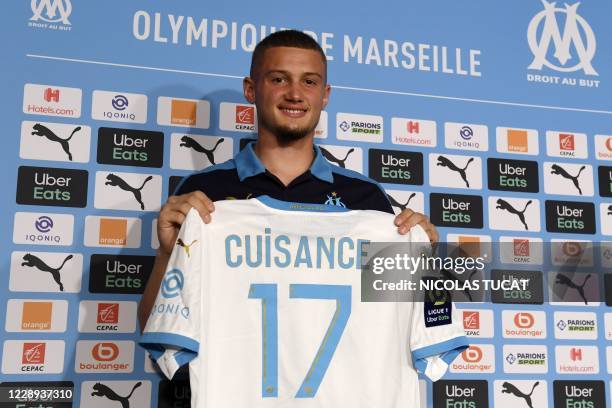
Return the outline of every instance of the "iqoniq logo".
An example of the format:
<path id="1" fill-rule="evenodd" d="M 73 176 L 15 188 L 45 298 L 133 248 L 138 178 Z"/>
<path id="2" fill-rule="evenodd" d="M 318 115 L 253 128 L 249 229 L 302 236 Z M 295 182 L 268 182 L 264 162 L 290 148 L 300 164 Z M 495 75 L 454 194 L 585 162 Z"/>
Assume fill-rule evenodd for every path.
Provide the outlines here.
<path id="1" fill-rule="evenodd" d="M 42 20 L 48 23 L 61 23 L 67 25 L 72 25 L 68 19 L 72 11 L 72 7 L 71 0 L 31 0 L 31 8 L 34 15 L 29 19 L 32 21 Z"/>
<path id="2" fill-rule="evenodd" d="M 576 12 L 580 2 L 571 5 L 565 4 L 564 8 L 556 7 L 556 2 L 549 2 L 542 0 L 544 9 L 534 16 L 529 24 L 527 32 L 528 43 L 534 58 L 528 69 L 540 70 L 545 66 L 558 72 L 573 72 L 581 70 L 587 75 L 598 75 L 591 63 L 596 51 L 596 41 L 594 33 L 587 21 Z M 548 51 L 552 41 L 555 47 L 554 56 L 560 65 L 548 60 Z M 564 32 L 560 33 L 559 22 L 556 13 L 565 14 Z M 574 60 L 571 50 L 575 50 L 578 61 L 573 66 L 565 66 L 570 60 Z M 584 33 L 585 44 L 581 33 Z"/>

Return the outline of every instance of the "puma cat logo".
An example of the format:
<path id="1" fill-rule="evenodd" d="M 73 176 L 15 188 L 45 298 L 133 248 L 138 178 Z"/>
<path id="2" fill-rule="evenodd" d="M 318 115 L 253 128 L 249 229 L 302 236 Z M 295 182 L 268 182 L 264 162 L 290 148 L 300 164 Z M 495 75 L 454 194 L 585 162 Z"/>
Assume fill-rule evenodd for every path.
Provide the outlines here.
<path id="1" fill-rule="evenodd" d="M 612 215 L 612 205 L 609 205 L 607 211 L 607 215 Z"/>
<path id="2" fill-rule="evenodd" d="M 467 180 L 466 171 L 467 167 L 470 165 L 474 158 L 469 159 L 464 167 L 460 168 L 454 164 L 451 160 L 445 157 L 440 155 L 437 159 L 437 166 L 447 167 L 450 170 L 458 172 L 461 177 L 464 181 L 467 187 L 469 188 L 469 181 Z"/>
<path id="3" fill-rule="evenodd" d="M 400 203 L 393 197 L 389 194 L 386 194 L 392 206 L 399 208 L 401 212 L 402 211 L 406 210 L 408 205 L 413 197 L 416 196 L 416 193 L 412 192 L 405 204 Z"/>
<path id="4" fill-rule="evenodd" d="M 533 408 L 531 397 L 535 389 L 539 384 L 539 380 L 535 382 L 530 393 L 529 394 L 525 394 L 519 390 L 516 386 L 506 381 L 502 384 L 502 388 L 501 393 L 508 393 L 513 395 L 519 398 L 523 398 L 527 404 L 529 408 Z"/>
<path id="5" fill-rule="evenodd" d="M 516 210 L 515 208 L 506 201 L 501 198 L 497 200 L 497 204 L 496 209 L 500 209 L 505 210 L 513 214 L 517 215 L 524 226 L 526 231 L 528 230 L 528 226 L 525 220 L 525 216 L 524 214 L 527 208 L 532 202 L 530 199 L 525 205 L 524 209 L 521 211 Z"/>
<path id="6" fill-rule="evenodd" d="M 579 183 L 578 179 L 581 173 L 586 167 L 587 166 L 582 166 L 576 175 L 577 176 L 572 176 L 564 169 L 558 165 L 553 163 L 552 167 L 551 174 L 559 175 L 567 179 L 570 179 L 579 192 L 580 195 L 582 195 L 582 191 L 579 185 Z"/>
<path id="7" fill-rule="evenodd" d="M 573 289 L 577 290 L 580 296 L 583 300 L 586 306 L 588 303 L 584 291 L 584 287 L 591 276 L 591 274 L 587 274 L 581 286 L 574 283 L 571 279 L 566 276 L 562 274 L 557 274 L 555 283 L 565 285 Z"/>
<path id="8" fill-rule="evenodd" d="M 29 253 L 27 253 L 22 258 L 24 262 L 20 266 L 34 267 L 44 272 L 50 272 L 54 280 L 59 286 L 59 291 L 64 291 L 64 287 L 61 281 L 60 271 L 64 266 L 67 261 L 73 258 L 73 255 L 71 254 L 66 257 L 62 263 L 58 268 L 53 268 L 49 266 L 42 260 L 36 256 Z"/>
<path id="9" fill-rule="evenodd" d="M 111 173 L 106 176 L 107 181 L 104 185 L 117 186 L 123 190 L 131 192 L 140 205 L 141 209 L 144 210 L 145 208 L 144 204 L 142 200 L 141 190 L 144 188 L 145 184 L 153 178 L 153 176 L 148 176 L 139 188 L 135 188 L 131 186 L 121 178 L 114 174 Z"/>
<path id="10" fill-rule="evenodd" d="M 81 130 L 81 126 L 78 126 L 74 129 L 69 137 L 65 139 L 63 139 L 58 136 L 51 130 L 45 126 L 37 122 L 33 127 L 32 135 L 40 136 L 45 137 L 51 141 L 59 143 L 68 156 L 69 160 L 72 161 L 72 155 L 69 148 L 69 140 L 73 137 L 75 133 Z"/>
<path id="11" fill-rule="evenodd" d="M 345 163 L 348 158 L 348 156 L 354 151 L 354 147 L 349 150 L 348 150 L 344 158 L 340 159 L 334 156 L 331 152 L 324 148 L 320 146 L 319 147 L 319 148 L 324 157 L 329 161 L 337 164 L 337 165 L 342 168 L 346 168 Z"/>
<path id="12" fill-rule="evenodd" d="M 203 153 L 207 158 L 209 162 L 213 165 L 215 165 L 214 152 L 217 148 L 225 139 L 223 138 L 219 139 L 211 150 L 204 147 L 191 137 L 184 135 L 181 139 L 180 147 L 185 147 L 190 148 L 200 153 Z"/>
<path id="13" fill-rule="evenodd" d="M 190 248 L 193 244 L 197 242 L 197 240 L 192 241 L 190 244 L 185 244 L 183 240 L 180 238 L 178 238 L 177 241 L 176 245 L 182 247 L 185 251 L 188 257 L 190 257 Z"/>
<path id="14" fill-rule="evenodd" d="M 121 408 L 130 408 L 129 400 L 136 389 L 142 385 L 142 382 L 137 382 L 133 387 L 130 393 L 125 397 L 120 396 L 109 387 L 101 383 L 95 383 L 93 387 L 93 391 L 90 395 L 95 396 L 105 397 L 110 400 L 119 402 L 121 404 Z"/>

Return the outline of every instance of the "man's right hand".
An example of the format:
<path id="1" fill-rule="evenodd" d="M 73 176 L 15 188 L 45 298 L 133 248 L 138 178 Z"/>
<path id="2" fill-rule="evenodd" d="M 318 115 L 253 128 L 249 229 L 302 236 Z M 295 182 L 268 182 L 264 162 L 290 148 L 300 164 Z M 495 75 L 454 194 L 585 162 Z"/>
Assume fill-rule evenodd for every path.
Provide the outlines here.
<path id="1" fill-rule="evenodd" d="M 196 209 L 205 223 L 211 222 L 211 213 L 214 212 L 214 203 L 202 191 L 196 191 L 185 194 L 176 196 L 170 196 L 167 201 L 162 207 L 159 216 L 157 226 L 157 232 L 160 245 L 159 250 L 168 257 L 172 251 L 179 232 L 180 227 L 185 219 L 187 214 L 192 207 Z"/>

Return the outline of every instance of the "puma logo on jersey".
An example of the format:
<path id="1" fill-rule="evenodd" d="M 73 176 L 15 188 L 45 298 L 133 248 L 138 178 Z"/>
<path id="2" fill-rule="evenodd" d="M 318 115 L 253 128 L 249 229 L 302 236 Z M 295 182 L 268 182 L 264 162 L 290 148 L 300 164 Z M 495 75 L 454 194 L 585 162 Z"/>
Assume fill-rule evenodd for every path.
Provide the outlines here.
<path id="1" fill-rule="evenodd" d="M 416 196 L 416 192 L 412 192 L 405 204 L 400 203 L 393 197 L 389 194 L 386 194 L 392 206 L 400 209 L 400 211 L 403 211 L 407 209 L 409 204 L 412 199 L 412 198 Z"/>
<path id="2" fill-rule="evenodd" d="M 36 123 L 33 127 L 32 135 L 44 137 L 48 139 L 53 142 L 59 143 L 68 156 L 68 160 L 72 161 L 72 155 L 70 149 L 69 142 L 76 132 L 80 131 L 82 126 L 77 126 L 72 132 L 68 138 L 63 139 L 58 136 L 50 129 L 40 123 Z"/>
<path id="3" fill-rule="evenodd" d="M 580 296 L 584 300 L 585 305 L 589 305 L 585 295 L 584 291 L 584 287 L 591 276 L 591 274 L 587 274 L 582 284 L 578 285 L 569 278 L 562 273 L 557 274 L 555 283 L 564 285 L 570 288 L 577 290 Z"/>
<path id="4" fill-rule="evenodd" d="M 199 143 L 191 137 L 184 135 L 181 139 L 180 147 L 185 147 L 190 148 L 200 153 L 203 153 L 211 164 L 215 165 L 214 152 L 217 148 L 225 139 L 223 138 L 219 139 L 211 150 L 204 147 Z"/>
<path id="5" fill-rule="evenodd" d="M 344 158 L 340 159 L 334 156 L 331 152 L 324 148 L 320 146 L 319 147 L 319 148 L 324 157 L 329 161 L 334 163 L 338 165 L 338 166 L 342 168 L 346 168 L 346 167 L 345 163 L 351 153 L 353 153 L 354 149 L 353 147 L 349 150 L 348 150 Z"/>
<path id="6" fill-rule="evenodd" d="M 470 158 L 467 162 L 463 168 L 461 168 L 456 165 L 449 159 L 441 155 L 437 159 L 437 166 L 447 167 L 449 169 L 453 171 L 458 172 L 468 188 L 470 187 L 468 179 L 467 181 L 466 171 L 467 167 L 474 161 L 474 158 Z"/>
<path id="7" fill-rule="evenodd" d="M 564 178 L 571 180 L 578 191 L 580 195 L 582 195 L 582 191 L 580 187 L 578 179 L 581 173 L 586 167 L 587 166 L 581 166 L 581 167 L 578 172 L 575 176 L 570 175 L 567 171 L 558 165 L 553 163 L 552 167 L 551 174 L 559 175 L 563 177 Z"/>
<path id="8" fill-rule="evenodd" d="M 496 209 L 501 209 L 509 212 L 518 216 L 525 228 L 525 231 L 529 229 L 525 219 L 525 215 L 524 214 L 527 208 L 532 202 L 532 200 L 528 201 L 522 211 L 517 210 L 510 204 L 506 201 L 501 198 L 497 200 L 497 204 Z"/>
<path id="9" fill-rule="evenodd" d="M 123 190 L 131 192 L 140 205 L 141 209 L 144 210 L 145 206 L 142 200 L 142 196 L 141 191 L 144 188 L 145 184 L 153 178 L 153 176 L 148 176 L 139 188 L 135 188 L 131 186 L 125 181 L 120 177 L 111 173 L 106 176 L 107 181 L 106 181 L 105 185 L 116 186 Z"/>
<path id="10" fill-rule="evenodd" d="M 137 382 L 133 387 L 131 391 L 127 396 L 123 397 L 119 395 L 109 387 L 101 383 L 95 383 L 93 387 L 93 392 L 90 394 L 93 396 L 105 397 L 110 400 L 119 402 L 121 404 L 121 408 L 130 408 L 129 400 L 136 389 L 142 385 L 142 382 Z"/>
<path id="11" fill-rule="evenodd" d="M 192 241 L 190 244 L 186 244 L 181 238 L 178 238 L 177 241 L 176 245 L 182 247 L 186 253 L 189 258 L 190 256 L 190 247 L 198 241 L 196 240 Z"/>
<path id="12" fill-rule="evenodd" d="M 502 384 L 502 388 L 501 392 L 511 394 L 519 398 L 523 398 L 528 406 L 529 408 L 533 408 L 531 397 L 535 389 L 539 384 L 539 381 L 536 381 L 532 387 L 531 391 L 528 395 L 522 392 L 514 385 L 506 381 Z"/>
<path id="13" fill-rule="evenodd" d="M 57 284 L 58 284 L 60 292 L 64 290 L 64 287 L 61 281 L 60 271 L 64 266 L 67 261 L 73 258 L 71 254 L 67 256 L 59 267 L 55 268 L 49 266 L 42 260 L 36 256 L 29 253 L 27 253 L 22 258 L 24 262 L 20 266 L 34 267 L 44 272 L 49 272 Z"/>

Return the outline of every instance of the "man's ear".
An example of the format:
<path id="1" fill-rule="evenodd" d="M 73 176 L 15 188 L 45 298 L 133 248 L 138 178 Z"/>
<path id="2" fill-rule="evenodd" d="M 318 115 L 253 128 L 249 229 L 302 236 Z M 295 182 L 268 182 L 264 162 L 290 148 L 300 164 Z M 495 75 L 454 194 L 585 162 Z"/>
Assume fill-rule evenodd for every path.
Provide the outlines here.
<path id="1" fill-rule="evenodd" d="M 325 87 L 323 99 L 323 110 L 327 105 L 328 103 L 331 90 L 331 86 L 328 84 L 326 84 Z"/>
<path id="2" fill-rule="evenodd" d="M 250 77 L 245 77 L 243 80 L 243 93 L 245 98 L 250 104 L 254 104 L 255 102 L 255 85 L 253 79 Z"/>

